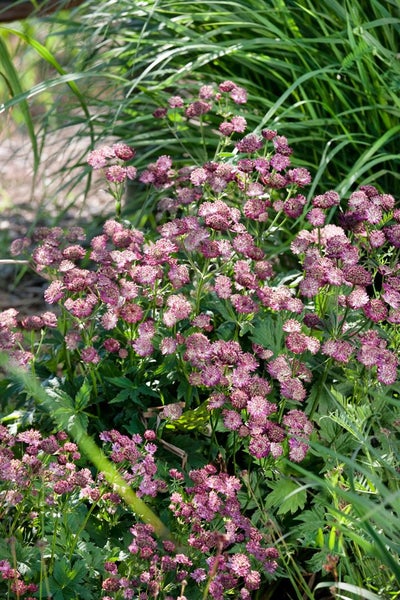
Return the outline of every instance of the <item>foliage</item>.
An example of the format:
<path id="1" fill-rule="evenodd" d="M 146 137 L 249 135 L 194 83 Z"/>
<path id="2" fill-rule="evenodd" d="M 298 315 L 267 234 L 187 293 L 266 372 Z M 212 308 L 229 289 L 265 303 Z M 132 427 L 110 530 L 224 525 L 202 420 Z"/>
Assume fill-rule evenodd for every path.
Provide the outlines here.
<path id="1" fill-rule="evenodd" d="M 105 130 L 110 141 L 121 138 L 140 149 L 139 167 L 163 152 L 170 154 L 176 164 L 183 159 L 180 146 L 165 132 L 156 131 L 147 106 L 163 104 L 172 88 L 191 92 L 197 81 L 232 79 L 249 90 L 254 108 L 249 124 L 254 129 L 264 126 L 277 128 L 295 144 L 301 164 L 314 172 L 314 181 L 309 193 L 310 199 L 317 188 L 322 192 L 332 188 L 344 195 L 356 184 L 372 183 L 381 190 L 398 190 L 399 87 L 400 75 L 398 56 L 399 10 L 396 1 L 320 2 L 317 8 L 311 1 L 294 2 L 287 0 L 216 0 L 212 2 L 191 2 L 147 0 L 138 4 L 127 0 L 97 2 L 86 0 L 81 7 L 67 14 L 61 12 L 44 20 L 57 28 L 49 39 L 66 40 L 73 38 L 76 51 L 67 59 L 63 75 L 56 66 L 56 56 L 53 50 L 39 53 L 49 66 L 51 74 L 33 86 L 14 86 L 4 104 L 6 110 L 18 104 L 24 109 L 26 100 L 51 94 L 54 101 L 38 124 L 50 130 L 75 124 L 74 139 L 66 142 L 69 146 L 80 136 L 93 147 L 93 139 L 104 138 Z M 194 131 L 189 127 L 185 134 L 185 144 L 200 162 L 204 159 Z M 141 188 L 133 184 L 129 191 L 132 215 L 143 202 Z M 82 154 L 74 159 L 79 168 L 68 180 L 72 189 L 81 176 Z M 35 52 L 39 50 L 34 33 L 22 38 Z M 13 72 L 12 66 L 5 62 L 3 68 L 8 78 Z M 59 121 L 60 106 L 69 106 Z M 9 29 L 2 27 L 3 34 L 10 35 Z M 34 148 L 39 145 L 31 134 Z M 31 129 L 31 119 L 25 120 Z M 86 139 L 91 129 L 91 140 Z"/>
<path id="2" fill-rule="evenodd" d="M 168 489 L 165 481 L 158 476 L 154 455 L 157 450 L 154 431 L 146 431 L 143 438 L 137 435 L 130 439 L 114 431 L 102 433 L 102 440 L 111 442 L 107 469 L 118 467 L 118 478 L 104 478 L 102 470 L 94 480 L 89 468 L 79 466 L 80 456 L 77 445 L 69 441 L 63 432 L 43 439 L 39 431 L 31 429 L 12 437 L 2 425 L 0 431 L 2 502 L 1 588 L 7 597 L 21 597 L 28 593 L 65 600 L 77 598 L 91 599 L 98 597 L 99 591 L 116 592 L 115 598 L 130 597 L 145 590 L 152 596 L 187 588 L 197 598 L 197 588 L 216 589 L 229 587 L 256 590 L 260 584 L 259 570 L 275 571 L 278 552 L 266 544 L 267 536 L 257 530 L 241 512 L 236 493 L 240 486 L 239 479 L 217 472 L 211 465 L 190 473 L 194 486 L 183 488 L 184 475 L 175 469 L 171 476 L 172 487 Z M 121 487 L 137 489 L 137 495 L 150 499 L 170 493 L 170 521 L 176 520 L 174 536 L 167 530 L 163 544 L 159 546 L 155 537 L 156 527 L 136 522 L 121 505 Z M 251 561 L 239 550 L 247 539 L 247 550 L 253 557 Z M 220 561 L 219 574 L 207 575 L 207 566 L 212 572 L 217 570 L 214 560 Z M 130 543 L 125 531 L 129 526 L 134 540 Z M 200 510 L 200 499 L 203 495 L 204 508 Z M 80 439 L 80 445 L 86 449 L 88 444 Z M 135 510 L 138 516 L 143 517 L 141 510 Z"/>
<path id="3" fill-rule="evenodd" d="M 265 126 L 253 133 L 247 90 L 230 80 L 201 85 L 193 98 L 173 92 L 152 116 L 160 136 L 164 128 L 182 149 L 183 162 L 164 154 L 142 166 L 138 150 L 123 142 L 102 146 L 88 153 L 88 166 L 102 174 L 115 202 L 115 217 L 106 221 L 100 234 L 88 239 L 82 227 L 37 228 L 31 236 L 12 241 L 11 253 L 27 255 L 33 269 L 49 281 L 43 297 L 55 310 L 25 317 L 12 308 L 0 313 L 0 347 L 26 374 L 9 367 L 1 380 L 3 402 L 2 461 L 3 536 L 11 540 L 1 565 L 3 582 L 9 598 L 29 593 L 74 599 L 83 585 L 89 598 L 103 594 L 103 598 L 150 597 L 176 598 L 275 597 L 288 587 L 296 597 L 318 598 L 318 590 L 328 587 L 367 598 L 396 598 L 399 582 L 398 371 L 400 291 L 399 277 L 400 215 L 393 196 L 367 184 L 353 191 L 346 201 L 333 189 L 307 198 L 304 191 L 313 184 L 308 169 L 292 165 L 292 149 L 284 135 Z M 139 186 L 157 211 L 150 228 L 142 231 L 125 218 L 124 190 L 129 181 Z M 198 157 L 187 143 L 186 131 L 197 131 Z M 89 436 L 104 442 L 107 459 Z M 145 521 L 135 520 L 120 500 Z"/>

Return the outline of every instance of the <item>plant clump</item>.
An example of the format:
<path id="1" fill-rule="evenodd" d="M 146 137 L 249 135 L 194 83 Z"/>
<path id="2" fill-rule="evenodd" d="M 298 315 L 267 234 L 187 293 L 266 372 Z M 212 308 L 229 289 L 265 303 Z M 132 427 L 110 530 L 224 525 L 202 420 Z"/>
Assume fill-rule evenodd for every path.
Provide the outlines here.
<path id="1" fill-rule="evenodd" d="M 13 308 L 0 313 L 0 347 L 14 363 L 38 376 L 50 397 L 73 409 L 83 428 L 110 446 L 109 460 L 117 465 L 127 484 L 166 516 L 177 539 L 158 541 L 150 524 L 138 522 L 129 525 L 130 540 L 125 539 L 124 560 L 114 557 L 115 548 L 107 548 L 109 557 L 101 567 L 103 598 L 179 598 L 210 597 L 220 600 L 233 594 L 246 599 L 277 574 L 279 552 L 272 540 L 269 520 L 260 517 L 262 499 L 242 483 L 264 476 L 273 484 L 277 473 L 289 475 L 289 496 L 299 491 L 291 486 L 295 466 L 309 460 L 312 443 L 324 440 L 321 430 L 327 395 L 339 385 L 355 406 L 397 381 L 399 339 L 395 332 L 400 319 L 400 213 L 393 198 L 370 185 L 362 186 L 344 201 L 334 189 L 307 199 L 305 189 L 312 180 L 307 168 L 292 165 L 292 150 L 287 139 L 271 129 L 248 131 L 245 110 L 247 91 L 230 80 L 217 85 L 202 85 L 195 100 L 172 95 L 166 107 L 157 108 L 153 116 L 179 136 L 179 123 L 212 128 L 219 140 L 216 155 L 201 164 L 189 162 L 176 168 L 170 156 L 164 155 L 140 171 L 135 166 L 136 150 L 122 142 L 103 146 L 89 153 L 88 164 L 101 172 L 115 200 L 115 217 L 107 219 L 98 235 L 88 240 L 83 228 L 42 227 L 11 244 L 12 255 L 29 255 L 32 268 L 49 281 L 43 297 L 51 309 L 37 316 L 21 317 Z M 82 525 L 120 511 L 117 489 L 108 489 L 99 472 L 95 480 L 88 468 L 77 469 L 78 448 L 59 435 L 43 438 L 35 429 L 11 437 L 3 428 L 5 473 L 2 480 L 18 487 L 2 492 L 7 514 L 28 513 L 24 503 L 27 492 L 41 503 L 35 514 L 48 507 L 78 503 L 85 515 Z M 157 201 L 156 230 L 141 230 L 122 218 L 125 184 L 128 179 L 147 187 Z M 193 450 L 197 464 L 188 470 L 155 459 L 158 445 L 190 461 Z M 8 561 L 1 574 L 14 591 L 21 577 Z M 14 457 L 15 442 L 28 443 L 21 460 Z M 42 543 L 50 534 L 42 526 L 32 541 Z M 36 406 L 32 416 L 45 426 L 46 418 Z M 78 544 L 69 552 L 72 563 L 79 554 Z M 55 578 L 55 565 L 46 567 Z M 67 431 L 71 420 L 64 418 Z"/>

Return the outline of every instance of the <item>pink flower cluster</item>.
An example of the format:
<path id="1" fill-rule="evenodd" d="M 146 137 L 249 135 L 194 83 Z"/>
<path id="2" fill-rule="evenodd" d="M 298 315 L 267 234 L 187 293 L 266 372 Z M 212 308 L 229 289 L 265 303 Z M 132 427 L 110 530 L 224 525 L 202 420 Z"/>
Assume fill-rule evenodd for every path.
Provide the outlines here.
<path id="1" fill-rule="evenodd" d="M 12 255 L 27 254 L 35 271 L 50 280 L 43 299 L 56 310 L 23 317 L 14 308 L 0 312 L 0 349 L 19 365 L 44 368 L 62 389 L 86 378 L 93 383 L 95 400 L 105 422 L 114 404 L 121 408 L 120 423 L 129 415 L 128 429 L 157 414 L 157 432 L 147 428 L 142 435 L 125 436 L 112 426 L 99 435 L 110 459 L 138 496 L 164 507 L 175 538 L 159 542 L 149 524 L 133 523 L 129 545 L 105 562 L 102 583 L 103 599 L 163 597 L 168 600 L 198 597 L 198 592 L 218 600 L 233 596 L 247 600 L 277 568 L 278 552 L 242 509 L 239 468 L 244 458 L 252 464 L 276 468 L 284 457 L 297 464 L 306 457 L 314 424 L 306 414 L 324 368 L 326 387 L 350 376 L 363 379 L 369 387 L 394 384 L 398 376 L 397 338 L 391 334 L 400 321 L 400 212 L 393 197 L 367 185 L 352 193 L 345 203 L 333 189 L 308 199 L 302 192 L 312 179 L 305 168 L 292 166 L 292 151 L 287 139 L 274 130 L 248 131 L 248 119 L 240 113 L 247 101 L 247 91 L 230 81 L 202 87 L 194 100 L 172 95 L 167 106 L 154 111 L 157 118 L 166 119 L 177 113 L 191 125 L 212 123 L 219 140 L 219 151 L 208 162 L 175 168 L 171 157 L 163 154 L 139 173 L 129 162 L 135 158 L 135 150 L 122 142 L 91 151 L 87 164 L 103 171 L 116 200 L 117 218 L 107 220 L 98 235 L 88 241 L 82 228 L 38 228 L 31 237 L 13 241 Z M 32 519 L 44 508 L 50 520 L 69 499 L 109 519 L 124 512 L 118 493 L 107 485 L 104 476 L 79 465 L 79 448 L 62 433 L 46 437 L 33 429 L 13 435 L 0 425 L 0 506 L 5 525 L 29 505 Z M 189 437 L 196 408 L 203 409 L 197 432 L 200 437 L 206 420 L 212 435 L 210 445 L 232 441 L 236 476 L 208 464 L 187 474 L 161 467 L 156 439 L 182 427 Z M 126 178 L 136 178 L 158 196 L 158 231 L 144 234 L 118 218 Z M 8 560 L 0 560 L 0 582 L 19 598 L 37 590 Z M 295 273 L 285 278 L 278 254 L 283 247 Z M 37 543 L 34 526 L 27 522 L 33 542 Z"/>
<path id="2" fill-rule="evenodd" d="M 363 186 L 350 195 L 347 209 L 340 217 L 341 225 L 325 224 L 326 210 L 339 203 L 339 196 L 334 192 L 328 192 L 313 199 L 313 207 L 307 215 L 319 214 L 318 222 L 310 218 L 316 228 L 312 232 L 305 230 L 299 232 L 291 246 L 292 252 L 301 258 L 304 274 L 298 289 L 303 297 L 313 299 L 329 292 L 335 303 L 319 314 L 313 324 L 307 314 L 309 327 L 325 330 L 327 339 L 322 343 L 321 352 L 340 363 L 346 364 L 354 357 L 364 366 L 376 368 L 378 382 L 389 385 L 397 380 L 398 359 L 395 353 L 389 349 L 387 340 L 371 325 L 386 323 L 396 325 L 400 320 L 400 264 L 388 259 L 396 245 L 396 233 L 399 227 L 396 222 L 400 217 L 400 213 L 394 209 L 396 200 L 388 194 L 381 194 L 372 186 Z M 334 321 L 329 314 L 333 309 L 336 313 Z M 371 328 L 361 334 L 359 330 L 366 327 Z M 374 284 L 378 277 L 381 282 L 379 287 Z M 372 259 L 375 255 L 375 265 Z"/>
<path id="3" fill-rule="evenodd" d="M 207 114 L 212 110 L 214 102 L 219 102 L 227 97 L 237 105 L 247 104 L 247 91 L 233 82 L 228 80 L 219 84 L 217 89 L 212 85 L 202 85 L 199 90 L 198 94 L 198 98 L 187 103 L 181 96 L 177 95 L 170 97 L 168 101 L 168 108 L 164 107 L 158 107 L 153 113 L 154 118 L 162 118 L 166 117 L 168 113 L 168 109 L 177 110 L 182 110 L 186 118 L 192 120 Z M 237 117 L 233 117 L 229 124 L 233 128 L 229 131 L 228 136 L 233 130 L 243 132 L 243 120 Z M 223 125 L 229 125 L 225 121 Z"/>
<path id="4" fill-rule="evenodd" d="M 173 590 L 179 590 L 179 598 L 197 597 L 196 588 L 204 589 L 207 585 L 209 597 L 220 600 L 235 593 L 237 598 L 248 599 L 252 597 L 252 593 L 260 587 L 263 574 L 272 574 L 277 568 L 278 551 L 270 546 L 266 538 L 243 513 L 237 495 L 241 488 L 240 481 L 235 477 L 218 472 L 211 464 L 188 473 L 193 485 L 183 488 L 184 475 L 175 469 L 171 470 L 175 491 L 171 492 L 169 509 L 179 526 L 178 540 L 158 542 L 150 525 L 136 524 L 130 530 L 133 538 L 128 550 L 132 555 L 119 566 L 114 562 L 105 564 L 109 575 L 103 582 L 103 590 L 107 592 L 121 591 L 124 598 L 155 597 L 168 588 L 169 592 L 165 597 L 171 599 L 178 597 L 172 594 Z"/>
<path id="5" fill-rule="evenodd" d="M 127 178 L 131 180 L 135 179 L 137 174 L 137 169 L 133 166 L 127 166 L 123 164 L 133 159 L 136 153 L 134 149 L 124 143 L 116 143 L 111 146 L 103 146 L 90 152 L 87 159 L 88 163 L 94 170 L 103 169 L 106 179 L 112 183 L 123 183 Z"/>
<path id="6" fill-rule="evenodd" d="M 227 430 L 235 431 L 243 441 L 247 440 L 249 453 L 258 459 L 269 457 L 276 459 L 283 455 L 285 448 L 291 459 L 300 462 L 304 457 L 308 448 L 307 440 L 312 432 L 312 426 L 302 411 L 294 410 L 287 412 L 288 418 L 297 421 L 297 428 L 285 428 L 285 420 L 282 425 L 276 422 L 278 409 L 277 404 L 268 400 L 273 390 L 271 382 L 257 374 L 261 364 L 252 352 L 244 352 L 238 342 L 220 340 L 212 342 L 202 333 L 193 333 L 186 340 L 186 348 L 184 359 L 195 368 L 190 377 L 191 384 L 195 386 L 204 386 L 208 388 L 217 388 L 210 395 L 207 407 L 210 412 L 221 412 L 223 424 Z M 307 373 L 309 382 L 312 373 L 298 362 L 296 373 L 285 357 L 281 356 L 269 362 L 268 369 L 270 374 L 280 381 L 280 389 L 282 397 L 296 401 L 302 401 L 305 397 L 305 390 L 299 379 Z M 299 443 L 296 452 L 291 452 L 291 445 L 295 441 Z"/>
<path id="7" fill-rule="evenodd" d="M 122 561 L 115 559 L 115 547 L 111 548 L 112 561 L 106 559 L 102 590 L 107 593 L 122 591 L 122 598 L 153 597 L 169 587 L 172 599 L 172 590 L 187 589 L 188 599 L 195 590 L 208 585 L 210 597 L 221 600 L 236 590 L 242 599 L 251 598 L 251 592 L 260 587 L 263 574 L 272 574 L 277 568 L 278 551 L 270 545 L 265 534 L 258 530 L 245 515 L 238 497 L 241 487 L 239 479 L 217 470 L 212 464 L 190 472 L 191 485 L 186 485 L 184 473 L 176 469 L 164 470 L 164 478 L 159 475 L 161 462 L 156 463 L 156 432 L 149 430 L 129 437 L 111 429 L 100 434 L 106 454 L 117 467 L 126 482 L 139 495 L 147 498 L 166 497 L 169 503 L 170 523 L 173 539 L 162 542 L 156 539 L 152 526 L 136 522 L 130 529 L 132 539 L 128 546 L 120 550 L 126 555 Z M 0 505 L 2 517 L 0 532 L 5 537 L 10 534 L 6 527 L 15 525 L 15 514 L 31 545 L 51 543 L 50 533 L 45 541 L 42 537 L 40 514 L 46 513 L 46 521 L 57 521 L 61 510 L 67 519 L 68 511 L 75 512 L 79 502 L 90 507 L 90 513 L 109 519 L 118 509 L 120 517 L 124 510 L 117 492 L 105 482 L 103 474 L 99 473 L 95 479 L 88 468 L 78 466 L 80 456 L 76 444 L 71 442 L 63 432 L 45 437 L 35 428 L 12 435 L 6 427 L 0 425 Z M 9 560 L 0 560 L 0 590 L 2 581 L 6 582 L 17 598 L 36 592 L 38 588 L 36 579 L 29 583 L 24 582 L 25 576 L 14 567 Z M 35 572 L 28 561 L 38 559 L 33 552 L 30 559 L 26 557 L 29 574 Z"/>
<path id="8" fill-rule="evenodd" d="M 26 594 L 36 593 L 40 586 L 34 583 L 26 583 L 23 581 L 23 577 L 21 573 L 18 569 L 12 567 L 11 563 L 7 560 L 0 560 L 0 586 L 2 581 L 10 583 L 10 590 L 18 599 L 24 597 L 25 600 L 34 600 L 34 597 L 30 595 L 26 597 Z"/>
<path id="9" fill-rule="evenodd" d="M 247 120 L 236 112 L 246 103 L 246 91 L 228 80 L 219 86 L 204 86 L 193 103 L 173 95 L 162 117 L 179 110 L 191 122 L 206 122 L 214 110 L 223 123 L 218 132 L 224 149 L 231 148 L 230 160 L 223 158 L 174 170 L 171 157 L 161 156 L 139 174 L 139 180 L 155 189 L 161 197 L 158 206 L 160 221 L 157 234 L 146 234 L 116 220 L 107 220 L 102 232 L 85 245 L 82 232 L 75 228 L 65 233 L 59 228 L 38 230 L 32 240 L 16 240 L 12 245 L 13 254 L 31 249 L 33 266 L 52 280 L 44 295 L 49 304 L 59 303 L 66 323 L 65 348 L 73 354 L 77 372 L 93 372 L 101 379 L 102 365 L 109 360 L 123 371 L 132 365 L 157 365 L 161 372 L 169 372 L 167 385 L 178 386 L 185 380 L 197 394 L 196 401 L 208 400 L 210 416 L 236 435 L 253 457 L 277 459 L 285 454 L 297 462 L 304 457 L 311 428 L 309 421 L 299 415 L 298 404 L 306 402 L 313 381 L 313 365 L 328 361 L 338 369 L 350 365 L 359 373 L 368 368 L 379 384 L 391 384 L 397 379 L 398 359 L 384 328 L 400 322 L 400 268 L 394 251 L 398 246 L 400 214 L 391 195 L 378 193 L 372 186 L 364 186 L 352 194 L 336 226 L 327 218 L 340 203 L 339 195 L 331 190 L 312 198 L 310 207 L 301 190 L 312 180 L 306 169 L 291 166 L 292 151 L 285 137 L 268 128 L 259 133 L 247 132 Z M 22 350 L 21 328 L 54 327 L 52 315 L 17 322 L 15 312 L 0 313 L 0 346 L 18 357 Z M 304 226 L 291 241 L 291 254 L 299 268 L 293 285 L 283 284 L 275 248 L 289 243 L 287 220 L 303 218 Z M 121 143 L 90 154 L 88 161 L 95 168 L 102 168 L 111 160 L 131 160 L 136 152 Z M 145 373 L 153 393 L 163 395 L 152 366 Z M 279 343 L 265 335 L 260 344 L 258 330 L 277 331 Z M 298 422 L 294 430 L 285 421 L 283 407 Z M 226 106 L 226 100 L 234 103 L 230 113 Z M 32 355 L 20 356 L 26 362 Z"/>
<path id="10" fill-rule="evenodd" d="M 81 458 L 76 444 L 69 441 L 63 432 L 45 438 L 38 430 L 31 429 L 12 436 L 6 427 L 0 425 L 0 484 L 9 488 L 2 497 L 2 505 L 3 514 L 13 511 L 13 507 L 17 507 L 23 502 L 25 493 L 36 495 L 39 488 L 48 507 L 57 505 L 59 497 L 64 494 L 77 493 L 81 496 L 92 500 L 99 500 L 100 493 L 89 469 L 85 468 L 78 468 L 76 462 Z M 24 447 L 19 458 L 20 446 Z"/>
<path id="11" fill-rule="evenodd" d="M 101 433 L 99 437 L 104 442 L 110 444 L 109 457 L 122 471 L 123 476 L 127 483 L 133 487 L 139 497 L 145 496 L 154 497 L 160 492 L 166 492 L 166 482 L 156 477 L 158 468 L 154 456 L 157 450 L 157 446 L 154 442 L 156 435 L 154 431 L 148 430 L 144 432 L 143 436 L 136 434 L 131 437 L 126 436 L 115 430 L 109 430 Z"/>

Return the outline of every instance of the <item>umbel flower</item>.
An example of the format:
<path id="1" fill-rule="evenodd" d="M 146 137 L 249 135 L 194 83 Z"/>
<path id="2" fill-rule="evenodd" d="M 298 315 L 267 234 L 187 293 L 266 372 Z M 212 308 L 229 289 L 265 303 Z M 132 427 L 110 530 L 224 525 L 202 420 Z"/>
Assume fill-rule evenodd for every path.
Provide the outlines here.
<path id="1" fill-rule="evenodd" d="M 217 136 L 216 153 L 201 164 L 191 162 L 190 151 L 178 168 L 169 155 L 160 156 L 141 169 L 135 166 L 136 151 L 124 142 L 102 146 L 88 154 L 88 165 L 102 174 L 115 201 L 116 212 L 89 241 L 81 228 L 40 228 L 11 244 L 12 255 L 27 254 L 34 270 L 49 281 L 43 297 L 52 310 L 28 317 L 13 309 L 0 312 L 0 347 L 14 363 L 37 373 L 74 403 L 78 417 L 91 428 L 94 422 L 110 459 L 135 494 L 161 507 L 173 525 L 176 539 L 158 540 L 151 525 L 130 520 L 127 546 L 117 553 L 111 546 L 101 579 L 103 599 L 158 597 L 183 600 L 201 595 L 221 600 L 231 597 L 249 599 L 277 569 L 278 553 L 271 540 L 268 522 L 258 528 L 260 520 L 240 483 L 251 481 L 243 465 L 263 476 L 307 459 L 311 436 L 318 436 L 318 403 L 323 391 L 346 386 L 346 402 L 363 402 L 366 396 L 396 383 L 398 370 L 398 337 L 394 333 L 400 320 L 400 212 L 393 197 L 367 185 L 355 190 L 346 201 L 333 189 L 309 198 L 305 194 L 312 177 L 306 168 L 296 166 L 287 138 L 269 128 L 250 132 L 246 90 L 229 80 L 217 85 L 202 86 L 194 99 L 174 95 L 154 112 L 159 127 L 184 122 L 186 127 L 200 127 Z M 107 487 L 104 476 L 81 466 L 79 449 L 62 432 L 46 437 L 33 429 L 13 435 L 0 426 L 0 499 L 5 522 L 13 522 L 26 503 L 44 501 L 48 516 L 61 522 L 62 508 L 83 503 L 95 520 L 105 515 L 109 524 L 123 512 L 117 489 Z M 126 180 L 135 178 L 157 201 L 155 230 L 140 231 L 121 218 Z M 38 591 L 8 559 L 0 561 L 0 580 L 16 595 Z M 184 471 L 186 452 L 174 445 L 182 437 L 201 465 Z M 161 463 L 159 445 L 166 452 L 175 450 L 182 460 L 182 468 Z M 293 271 L 288 275 L 282 261 L 288 261 Z M 215 459 L 215 447 L 224 451 Z"/>
<path id="2" fill-rule="evenodd" d="M 400 275 L 395 253 L 398 227 L 393 197 L 367 185 L 352 193 L 346 204 L 333 189 L 312 198 L 310 207 L 302 191 L 312 181 L 308 170 L 292 165 L 292 150 L 287 139 L 271 129 L 248 133 L 244 109 L 247 99 L 245 91 L 229 80 L 217 86 L 203 86 L 194 102 L 173 95 L 163 113 L 163 120 L 178 112 L 192 126 L 212 118 L 220 121 L 219 142 L 225 153 L 216 155 L 201 165 L 188 164 L 176 169 L 170 156 L 162 155 L 137 174 L 140 181 L 159 195 L 157 232 L 142 233 L 117 217 L 106 221 L 101 232 L 83 246 L 84 234 L 76 228 L 64 232 L 58 228 L 37 230 L 32 239 L 14 240 L 11 252 L 31 251 L 33 268 L 52 280 L 45 292 L 46 302 L 59 305 L 64 319 L 66 351 L 74 353 L 74 361 L 62 359 L 71 381 L 79 371 L 101 379 L 111 363 L 118 372 L 129 373 L 134 363 L 154 395 L 175 403 L 178 386 L 189 386 L 194 399 L 185 408 L 191 411 L 205 402 L 210 420 L 227 432 L 233 432 L 253 458 L 275 460 L 284 455 L 297 462 L 304 458 L 311 429 L 308 420 L 298 429 L 286 425 L 285 414 L 298 418 L 300 407 L 306 405 L 315 379 L 316 365 L 331 364 L 337 372 L 350 366 L 361 375 L 366 369 L 377 385 L 392 385 L 397 379 L 398 358 L 384 327 L 400 322 Z M 24 348 L 23 335 L 26 330 L 46 331 L 56 325 L 55 317 L 48 314 L 25 320 L 7 311 L 0 314 L 0 343 L 18 363 L 41 362 L 33 348 Z M 124 177 L 130 177 L 126 163 L 135 159 L 136 151 L 122 142 L 91 151 L 87 161 L 92 167 L 103 171 L 120 203 Z M 276 249 L 281 243 L 298 263 L 298 273 L 290 286 L 282 282 Z M 303 228 L 287 238 L 288 222 L 301 219 Z M 343 203 L 338 224 L 329 221 L 331 211 Z M 377 274 L 383 280 L 380 288 L 373 287 Z M 158 373 L 167 374 L 161 385 Z M 145 403 L 153 405 L 149 395 Z"/>

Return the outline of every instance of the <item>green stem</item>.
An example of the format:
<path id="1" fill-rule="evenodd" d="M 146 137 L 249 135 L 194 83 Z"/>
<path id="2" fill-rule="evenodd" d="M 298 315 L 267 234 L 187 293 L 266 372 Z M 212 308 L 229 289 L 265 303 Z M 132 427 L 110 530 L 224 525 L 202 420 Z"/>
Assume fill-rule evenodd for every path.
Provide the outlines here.
<path id="1" fill-rule="evenodd" d="M 106 480 L 119 495 L 129 508 L 143 521 L 151 525 L 156 535 L 162 539 L 173 539 L 170 531 L 144 501 L 139 498 L 122 477 L 115 466 L 106 456 L 102 450 L 85 431 L 77 418 L 72 403 L 70 409 L 71 413 L 67 428 L 68 432 L 77 444 L 80 450 L 99 471 L 103 473 Z M 46 392 L 38 380 L 29 373 L 18 367 L 11 365 L 6 354 L 0 353 L 0 364 L 18 378 L 29 394 L 52 414 L 59 428 L 64 429 L 63 424 L 59 422 L 54 410 L 54 401 Z"/>
<path id="2" fill-rule="evenodd" d="M 98 504 L 94 501 L 90 508 L 87 512 L 87 514 L 81 526 L 78 531 L 74 533 L 74 538 L 69 551 L 69 561 L 71 561 L 74 551 L 79 540 L 82 532 L 84 531 L 92 513 Z"/>
<path id="3" fill-rule="evenodd" d="M 103 452 L 88 434 L 87 434 L 76 424 L 71 429 L 71 434 L 75 439 L 82 451 L 97 469 L 104 474 L 104 476 L 107 481 L 135 514 L 144 522 L 150 524 L 153 528 L 156 535 L 162 539 L 171 539 L 171 535 L 168 529 L 154 512 L 149 508 L 145 502 L 141 500 L 125 481 L 118 471 L 115 465 L 109 461 Z"/>
<path id="4" fill-rule="evenodd" d="M 39 598 L 43 598 L 42 597 L 44 587 L 46 594 L 47 597 L 51 597 L 48 578 L 48 570 L 44 553 L 46 535 L 45 526 L 45 522 L 46 510 L 48 510 L 45 500 L 45 483 L 44 481 L 40 488 L 40 510 L 39 508 L 41 525 L 41 538 L 38 543 L 38 546 L 40 550 L 41 559 L 40 572 L 40 577 Z M 51 556 L 50 560 L 52 564 L 54 561 L 56 540 L 57 536 L 56 534 L 57 530 L 56 525 L 58 523 L 58 519 L 56 516 L 54 523 L 52 534 L 52 539 Z"/>

